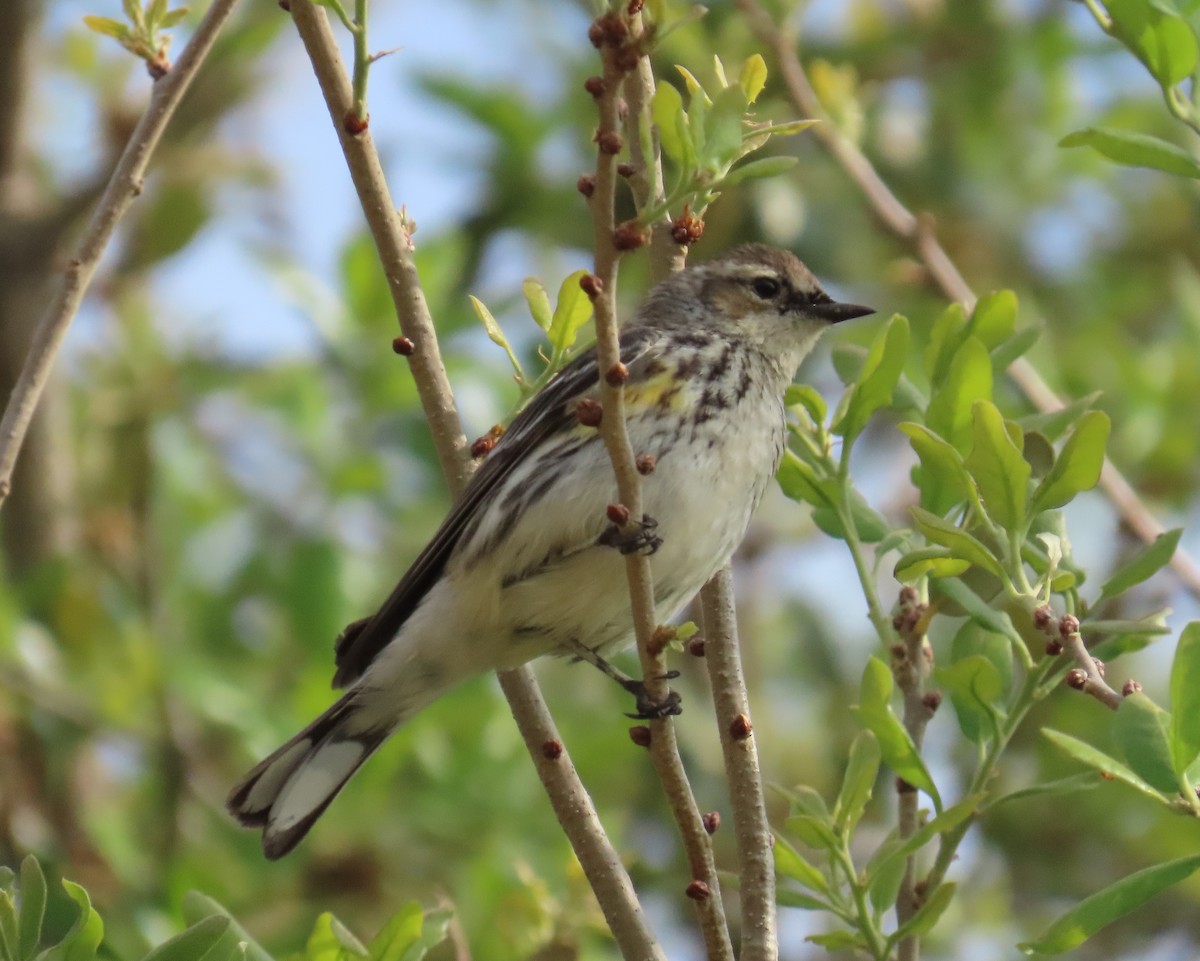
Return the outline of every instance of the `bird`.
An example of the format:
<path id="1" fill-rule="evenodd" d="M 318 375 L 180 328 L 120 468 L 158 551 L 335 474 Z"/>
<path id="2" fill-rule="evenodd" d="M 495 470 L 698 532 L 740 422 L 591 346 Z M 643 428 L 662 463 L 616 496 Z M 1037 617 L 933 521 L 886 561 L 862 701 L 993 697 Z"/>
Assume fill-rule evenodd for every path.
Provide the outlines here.
<path id="1" fill-rule="evenodd" d="M 360 766 L 402 724 L 463 680 L 488 671 L 510 669 L 547 654 L 567 655 L 608 669 L 605 655 L 631 644 L 633 628 L 624 554 L 636 550 L 649 555 L 658 623 L 666 623 L 730 560 L 780 463 L 786 440 L 785 394 L 801 362 L 828 326 L 875 312 L 870 308 L 833 300 L 793 252 L 751 243 L 675 274 L 653 287 L 619 337 L 627 430 L 632 449 L 652 471 L 643 478 L 644 519 L 618 530 L 606 511 L 616 498 L 616 478 L 594 420 L 580 411 L 598 411 L 601 377 L 594 349 L 580 353 L 531 399 L 496 443 L 430 540 L 376 612 L 349 625 L 336 640 L 334 687 L 346 690 L 329 709 L 252 769 L 231 791 L 226 807 L 243 825 L 262 829 L 262 849 L 268 860 L 283 857 L 299 843 Z M 678 701 L 656 705 L 639 698 L 639 713 L 678 713 Z"/>

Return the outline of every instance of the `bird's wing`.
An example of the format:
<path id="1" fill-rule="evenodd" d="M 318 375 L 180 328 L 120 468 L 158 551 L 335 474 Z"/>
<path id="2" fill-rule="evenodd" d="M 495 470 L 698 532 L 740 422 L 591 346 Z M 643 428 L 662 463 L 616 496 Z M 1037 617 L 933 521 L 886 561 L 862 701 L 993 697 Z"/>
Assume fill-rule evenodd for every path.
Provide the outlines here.
<path id="1" fill-rule="evenodd" d="M 393 638 L 442 574 L 453 551 L 514 468 L 549 437 L 572 425 L 574 400 L 594 389 L 599 382 L 595 350 L 587 350 L 568 365 L 523 409 L 472 478 L 459 500 L 376 614 L 348 625 L 336 641 L 334 687 L 345 687 L 358 679 Z M 621 359 L 629 368 L 658 354 L 663 346 L 660 333 L 651 329 L 634 326 L 621 335 Z"/>

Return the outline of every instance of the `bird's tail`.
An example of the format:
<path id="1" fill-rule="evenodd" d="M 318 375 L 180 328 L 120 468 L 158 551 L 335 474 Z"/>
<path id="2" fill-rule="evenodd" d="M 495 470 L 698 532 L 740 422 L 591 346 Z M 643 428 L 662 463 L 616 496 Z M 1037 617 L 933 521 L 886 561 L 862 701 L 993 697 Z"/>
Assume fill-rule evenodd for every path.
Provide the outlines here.
<path id="1" fill-rule="evenodd" d="M 228 811 L 245 826 L 263 828 L 262 846 L 266 857 L 273 860 L 282 857 L 298 844 L 359 767 L 392 732 L 388 728 L 363 730 L 354 720 L 357 709 L 354 690 L 346 694 L 311 724 L 252 769 L 231 792 L 227 800 Z"/>

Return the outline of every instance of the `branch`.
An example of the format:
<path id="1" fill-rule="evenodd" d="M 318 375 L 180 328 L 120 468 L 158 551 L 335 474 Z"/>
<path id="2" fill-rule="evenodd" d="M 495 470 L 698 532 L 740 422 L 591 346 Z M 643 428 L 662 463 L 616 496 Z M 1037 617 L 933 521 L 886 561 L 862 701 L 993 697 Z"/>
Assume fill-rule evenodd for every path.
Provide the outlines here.
<path id="1" fill-rule="evenodd" d="M 731 572 L 728 565 L 719 570 L 700 593 L 706 663 L 710 678 L 728 781 L 739 861 L 742 925 L 739 961 L 773 961 L 778 955 L 774 859 L 760 765 L 750 722 L 749 706 L 741 663 Z"/>
<path id="2" fill-rule="evenodd" d="M 1079 620 L 1073 614 L 1055 615 L 1049 604 L 1044 604 L 1033 610 L 1033 624 L 1050 638 L 1046 653 L 1053 655 L 1066 651 L 1075 661 L 1078 667 L 1067 672 L 1066 683 L 1071 687 L 1095 698 L 1111 710 L 1118 711 L 1124 696 L 1105 682 L 1103 663 L 1091 655 L 1082 639 Z"/>
<path id="3" fill-rule="evenodd" d="M 859 189 L 874 212 L 891 232 L 914 245 L 917 253 L 935 282 L 950 299 L 961 302 L 969 313 L 978 299 L 938 240 L 930 217 L 914 215 L 893 193 L 858 147 L 842 136 L 821 105 L 799 59 L 795 31 L 775 22 L 757 0 L 737 0 L 758 40 L 772 51 L 794 106 L 806 116 L 822 121 L 810 129 Z M 1149 544 L 1165 529 L 1113 463 L 1106 458 L 1099 485 L 1129 529 L 1141 540 Z M 1007 369 L 1010 377 L 1038 411 L 1053 412 L 1065 406 L 1027 359 L 1019 358 Z M 1200 599 L 1200 566 L 1187 550 L 1179 546 L 1170 563 L 1186 589 Z"/>
<path id="4" fill-rule="evenodd" d="M 599 83 L 590 82 L 599 113 L 597 167 L 589 199 L 594 225 L 595 264 L 591 281 L 595 314 L 597 360 L 600 372 L 602 418 L 598 428 L 613 466 L 619 498 L 633 524 L 643 518 L 641 482 L 626 425 L 616 303 L 617 272 L 621 249 L 633 249 L 645 240 L 634 223 L 617 228 L 615 221 L 616 157 L 624 145 L 620 130 L 618 98 L 626 75 L 643 59 L 635 36 L 631 41 L 627 34 L 629 21 L 610 11 L 594 22 L 590 35 L 598 39 L 605 72 Z M 672 721 L 667 717 L 650 720 L 650 754 L 687 853 L 692 879 L 686 891 L 696 904 L 709 961 L 732 961 L 733 955 L 710 840 L 683 767 Z M 654 701 L 667 699 L 665 645 L 656 635 L 657 618 L 649 559 L 637 551 L 625 557 L 633 621 L 646 693 Z"/>
<path id="5" fill-rule="evenodd" d="M 131 135 L 51 301 L 35 329 L 24 365 L 0 422 L 0 505 L 7 499 L 17 458 L 49 376 L 59 347 L 81 303 L 116 226 L 140 192 L 144 173 L 162 134 L 237 0 L 214 0 L 171 71 L 156 82 L 147 108 Z"/>
<path id="6" fill-rule="evenodd" d="M 411 239 L 395 210 L 369 130 L 350 124 L 360 132 L 349 133 L 346 121 L 355 97 L 325 13 L 307 0 L 291 0 L 292 13 L 322 89 L 389 284 L 401 330 L 410 343 L 410 367 L 433 437 L 447 485 L 454 497 L 462 492 L 471 473 L 465 439 L 413 258 Z M 531 669 L 524 667 L 499 673 L 499 680 L 555 813 L 585 873 L 624 958 L 628 961 L 662 961 L 664 956 L 648 926 L 628 876 L 603 829 L 589 795 L 579 779 L 541 695 Z"/>

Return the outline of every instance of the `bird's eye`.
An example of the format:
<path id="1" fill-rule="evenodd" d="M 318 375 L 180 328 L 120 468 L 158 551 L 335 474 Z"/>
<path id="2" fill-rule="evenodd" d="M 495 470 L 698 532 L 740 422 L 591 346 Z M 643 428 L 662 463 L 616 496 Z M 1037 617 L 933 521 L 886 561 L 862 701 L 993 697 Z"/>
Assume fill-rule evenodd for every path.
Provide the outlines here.
<path id="1" fill-rule="evenodd" d="M 781 289 L 781 283 L 775 278 L 767 276 L 760 276 L 751 281 L 751 288 L 756 296 L 763 300 L 770 300 L 776 297 L 779 293 Z"/>

